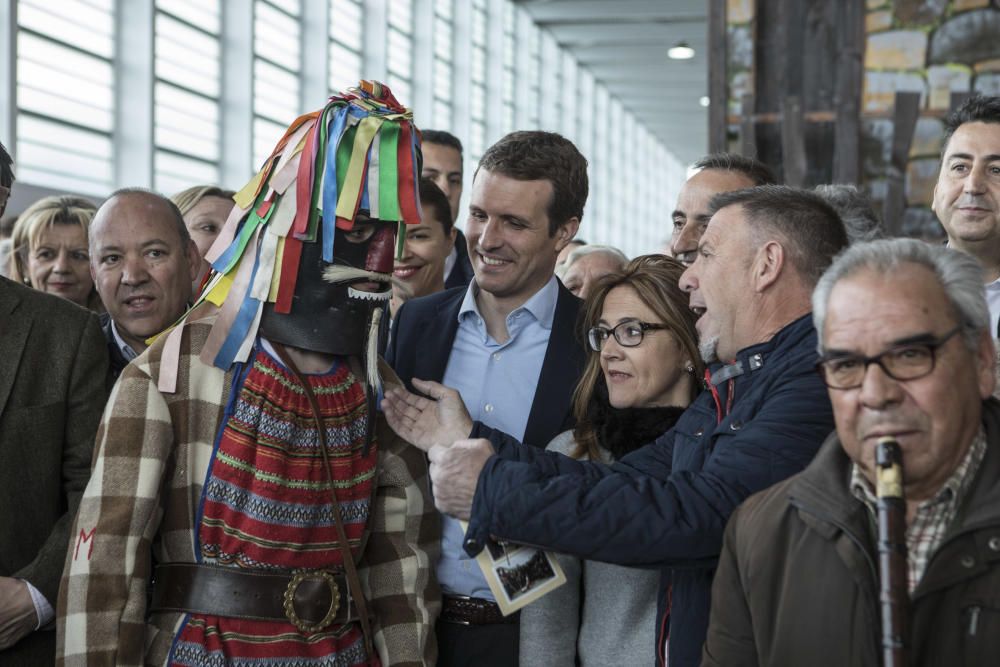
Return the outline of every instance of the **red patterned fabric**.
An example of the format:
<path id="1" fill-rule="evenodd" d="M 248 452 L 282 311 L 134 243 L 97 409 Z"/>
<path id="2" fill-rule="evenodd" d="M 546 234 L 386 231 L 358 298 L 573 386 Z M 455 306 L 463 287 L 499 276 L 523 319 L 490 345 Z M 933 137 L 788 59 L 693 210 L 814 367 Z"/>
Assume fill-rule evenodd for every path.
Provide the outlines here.
<path id="1" fill-rule="evenodd" d="M 263 350 L 259 350 L 228 412 L 205 486 L 198 538 L 202 562 L 226 566 L 288 572 L 300 569 L 341 568 L 342 559 L 331 509 L 332 497 L 312 410 L 302 387 L 295 376 Z M 358 625 L 332 626 L 318 633 L 302 634 L 289 622 L 247 621 L 211 616 L 191 615 L 172 650 L 172 665 L 308 665 L 364 665 L 363 635 Z M 377 445 L 363 453 L 368 418 L 364 390 L 346 364 L 338 363 L 330 372 L 306 377 L 318 401 L 326 433 L 330 471 L 345 530 L 356 560 L 359 556 L 369 515 L 377 460 Z"/>

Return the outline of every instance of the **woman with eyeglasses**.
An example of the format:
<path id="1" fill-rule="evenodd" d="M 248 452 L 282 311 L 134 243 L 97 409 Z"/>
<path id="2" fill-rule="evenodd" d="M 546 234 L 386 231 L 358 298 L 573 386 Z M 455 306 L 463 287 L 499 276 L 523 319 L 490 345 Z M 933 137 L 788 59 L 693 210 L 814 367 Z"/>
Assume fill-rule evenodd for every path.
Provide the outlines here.
<path id="1" fill-rule="evenodd" d="M 685 266 L 663 255 L 646 255 L 633 260 L 621 271 L 603 277 L 588 296 L 583 311 L 583 321 L 591 354 L 574 396 L 575 429 L 559 435 L 547 448 L 575 457 L 611 462 L 648 443 L 668 430 L 699 391 L 704 368 L 698 352 L 694 313 L 688 308 L 688 297 L 677 285 Z M 642 570 L 560 556 L 568 583 L 521 610 L 520 655 L 521 665 L 640 665 L 650 662 L 649 647 L 655 644 L 659 571 Z"/>

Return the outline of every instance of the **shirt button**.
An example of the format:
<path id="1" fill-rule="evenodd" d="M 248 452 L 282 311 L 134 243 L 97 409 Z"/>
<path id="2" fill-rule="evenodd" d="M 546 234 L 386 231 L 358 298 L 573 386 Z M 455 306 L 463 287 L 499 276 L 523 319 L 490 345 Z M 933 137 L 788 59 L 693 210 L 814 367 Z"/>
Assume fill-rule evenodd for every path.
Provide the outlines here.
<path id="1" fill-rule="evenodd" d="M 501 357 L 501 353 L 500 352 L 496 352 L 491 355 L 494 362 L 495 361 L 499 361 Z"/>
<path id="2" fill-rule="evenodd" d="M 971 569 L 975 564 L 975 559 L 971 556 L 968 555 L 961 558 L 960 563 L 963 567 L 967 569 Z"/>
<path id="3" fill-rule="evenodd" d="M 491 404 L 486 404 L 484 407 L 485 412 L 490 413 L 492 413 L 495 407 Z"/>
<path id="4" fill-rule="evenodd" d="M 996 551 L 1000 551 L 1000 537 L 994 536 L 988 542 L 988 546 L 991 550 Z"/>

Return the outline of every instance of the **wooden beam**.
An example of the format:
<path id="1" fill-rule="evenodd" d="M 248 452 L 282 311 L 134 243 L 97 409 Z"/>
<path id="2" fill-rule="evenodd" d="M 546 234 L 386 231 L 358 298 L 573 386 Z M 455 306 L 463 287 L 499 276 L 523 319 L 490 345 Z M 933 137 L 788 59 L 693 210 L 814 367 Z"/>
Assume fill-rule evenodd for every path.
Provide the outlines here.
<path id="1" fill-rule="evenodd" d="M 905 178 L 909 152 L 920 111 L 920 93 L 912 92 L 896 92 L 893 113 L 893 133 L 887 177 L 887 192 L 883 207 L 883 224 L 890 235 L 895 236 L 900 234 L 902 226 L 902 217 L 906 207 L 905 192 Z"/>
<path id="2" fill-rule="evenodd" d="M 954 91 L 950 93 L 949 113 L 953 112 L 972 96 L 972 93 L 967 91 Z"/>
<path id="3" fill-rule="evenodd" d="M 756 125 L 753 112 L 754 108 L 754 96 L 751 94 L 744 94 L 741 99 L 740 146 L 740 154 L 746 157 L 751 157 L 756 158 Z"/>
<path id="4" fill-rule="evenodd" d="M 836 120 L 833 165 L 833 182 L 838 183 L 850 183 L 855 184 L 860 182 L 860 122 L 864 40 L 865 0 L 844 0 L 839 4 L 840 22 L 838 49 L 836 104 Z"/>
<path id="5" fill-rule="evenodd" d="M 709 110 L 709 152 L 721 152 L 727 149 L 728 66 L 726 8 L 726 0 L 709 0 L 708 36 L 709 48 L 709 81 L 708 92 L 710 101 Z"/>
<path id="6" fill-rule="evenodd" d="M 797 96 L 786 96 L 783 101 L 783 121 L 781 127 L 782 160 L 785 184 L 795 187 L 803 187 L 806 183 L 806 157 L 804 128 L 801 97 Z"/>

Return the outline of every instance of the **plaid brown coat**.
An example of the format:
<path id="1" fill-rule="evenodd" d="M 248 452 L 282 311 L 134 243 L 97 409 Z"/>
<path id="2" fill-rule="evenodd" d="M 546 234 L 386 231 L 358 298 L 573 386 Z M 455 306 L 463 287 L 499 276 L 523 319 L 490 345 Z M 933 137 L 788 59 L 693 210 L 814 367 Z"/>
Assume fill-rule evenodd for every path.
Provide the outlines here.
<path id="1" fill-rule="evenodd" d="M 124 370 L 114 389 L 99 430 L 93 474 L 82 499 L 70 542 L 58 603 L 57 656 L 59 665 L 163 665 L 184 615 L 157 613 L 146 622 L 146 591 L 151 569 L 151 551 L 159 562 L 197 562 L 194 543 L 202 485 L 212 458 L 213 446 L 233 380 L 233 374 L 202 363 L 197 357 L 208 335 L 212 318 L 189 323 L 182 343 L 176 394 L 163 394 L 156 389 L 164 336 Z M 437 655 L 433 627 L 441 603 L 433 571 L 438 555 L 439 519 L 430 496 L 425 454 L 397 438 L 380 417 L 378 421 L 379 479 L 368 527 L 371 534 L 358 569 L 375 619 L 375 644 L 384 665 L 433 665 Z M 387 381 L 395 379 L 388 368 L 382 369 Z"/>

